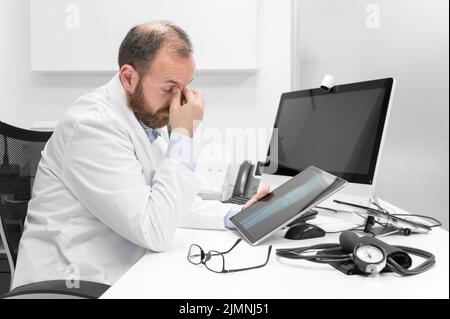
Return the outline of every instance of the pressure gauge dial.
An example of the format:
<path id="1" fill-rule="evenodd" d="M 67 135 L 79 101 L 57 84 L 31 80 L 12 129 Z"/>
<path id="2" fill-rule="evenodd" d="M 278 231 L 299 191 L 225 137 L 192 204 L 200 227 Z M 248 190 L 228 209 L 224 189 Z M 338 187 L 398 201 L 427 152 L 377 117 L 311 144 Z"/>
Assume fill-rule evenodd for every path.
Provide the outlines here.
<path id="1" fill-rule="evenodd" d="M 355 264 L 359 270 L 365 273 L 378 273 L 382 271 L 385 267 L 387 258 L 385 250 L 383 248 L 373 244 L 365 243 L 360 243 L 354 248 L 353 255 L 353 260 Z"/>

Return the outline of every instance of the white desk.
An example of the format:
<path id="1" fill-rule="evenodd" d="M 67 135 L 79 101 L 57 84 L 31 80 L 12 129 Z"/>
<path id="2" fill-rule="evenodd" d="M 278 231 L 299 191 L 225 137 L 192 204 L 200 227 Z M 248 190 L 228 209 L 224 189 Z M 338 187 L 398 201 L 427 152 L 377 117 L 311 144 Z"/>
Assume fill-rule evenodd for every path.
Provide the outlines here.
<path id="1" fill-rule="evenodd" d="M 393 273 L 387 273 L 366 277 L 356 275 L 348 276 L 329 266 L 301 260 L 282 259 L 275 255 L 275 248 L 307 246 L 325 242 L 338 243 L 338 234 L 330 234 L 325 237 L 298 241 L 284 240 L 282 230 L 256 247 L 251 246 L 243 240 L 231 253 L 227 254 L 225 260 L 227 267 L 232 268 L 257 265 L 263 262 L 267 255 L 267 245 L 273 245 L 272 254 L 268 264 L 263 268 L 228 274 L 216 274 L 206 269 L 204 265 L 194 265 L 188 262 L 186 258 L 189 246 L 193 243 L 199 244 L 206 251 L 211 249 L 221 251 L 228 250 L 239 236 L 236 231 L 222 231 L 178 229 L 175 236 L 171 249 L 162 253 L 154 253 L 150 252 L 143 257 L 100 298 L 178 298 L 182 299 L 213 298 L 246 298 L 250 299 L 279 298 L 410 298 L 449 298 L 449 233 L 442 229 L 436 228 L 427 234 L 416 234 L 409 236 L 395 235 L 379 238 L 391 244 L 399 244 L 419 248 L 434 253 L 437 261 L 434 267 L 426 272 L 415 276 L 403 277 Z M 330 217 L 319 216 L 314 222 L 331 231 Z M 413 258 L 413 267 L 424 260 Z"/>

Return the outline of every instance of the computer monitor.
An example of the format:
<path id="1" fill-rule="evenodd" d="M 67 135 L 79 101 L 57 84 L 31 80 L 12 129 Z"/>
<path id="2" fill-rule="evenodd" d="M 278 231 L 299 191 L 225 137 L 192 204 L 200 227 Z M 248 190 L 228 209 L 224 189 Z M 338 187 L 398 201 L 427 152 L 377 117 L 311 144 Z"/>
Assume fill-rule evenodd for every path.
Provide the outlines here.
<path id="1" fill-rule="evenodd" d="M 273 189 L 311 165 L 315 166 L 348 181 L 348 186 L 334 196 L 345 195 L 359 196 L 368 199 L 372 198 L 376 179 L 378 166 L 381 155 L 393 97 L 395 81 L 391 78 L 375 80 L 341 85 L 333 87 L 328 93 L 320 88 L 290 92 L 282 94 L 275 122 L 271 142 L 264 165 L 260 185 L 270 184 Z"/>

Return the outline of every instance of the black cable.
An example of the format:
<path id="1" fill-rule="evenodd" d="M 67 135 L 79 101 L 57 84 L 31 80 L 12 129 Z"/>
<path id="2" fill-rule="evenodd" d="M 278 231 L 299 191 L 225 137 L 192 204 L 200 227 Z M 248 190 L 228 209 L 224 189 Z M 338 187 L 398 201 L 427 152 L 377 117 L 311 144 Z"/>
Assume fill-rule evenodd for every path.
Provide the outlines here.
<path id="1" fill-rule="evenodd" d="M 441 222 L 434 218 L 428 216 L 413 214 L 393 214 L 391 213 L 380 205 L 375 202 L 373 202 L 378 209 L 378 210 L 373 208 L 361 205 L 346 202 L 338 200 L 334 200 L 336 203 L 350 206 L 359 208 L 376 213 L 381 213 L 392 217 L 405 216 L 413 216 L 431 219 L 437 222 L 438 224 L 434 226 L 429 226 L 418 223 L 420 222 L 416 222 L 414 223 L 418 226 L 425 228 L 437 227 L 442 225 Z M 387 221 L 386 226 L 390 225 L 389 221 L 388 223 Z"/>
<path id="2" fill-rule="evenodd" d="M 372 237 L 376 237 L 375 233 L 371 232 L 372 231 L 365 232 L 363 226 L 359 226 L 357 227 L 343 230 L 335 231 L 327 231 L 324 233 L 328 234 L 332 234 L 341 233 L 345 231 L 357 231 L 365 233 L 363 234 L 368 234 L 368 233 L 372 235 Z"/>
<path id="3" fill-rule="evenodd" d="M 388 227 L 390 224 L 388 222 L 384 223 L 378 221 L 374 219 L 373 221 L 375 221 L 373 222 L 383 227 Z"/>
<path id="4" fill-rule="evenodd" d="M 334 262 L 347 261 L 352 260 L 352 254 L 330 254 L 330 252 L 337 251 L 341 251 L 341 247 L 340 244 L 320 244 L 306 247 L 280 249 L 276 250 L 276 256 L 292 259 L 300 259 L 307 260 L 312 262 L 321 263 L 327 263 Z M 304 253 L 309 250 L 309 253 L 316 252 L 315 254 L 305 255 Z M 328 252 L 328 255 L 323 253 Z M 322 255 L 317 254 L 322 252 Z"/>
<path id="5" fill-rule="evenodd" d="M 376 206 L 381 210 L 388 214 L 388 215 L 397 216 L 403 216 L 418 217 L 420 218 L 433 220 L 433 221 L 437 223 L 434 225 L 429 226 L 431 227 L 438 227 L 442 226 L 442 224 L 438 219 L 428 216 L 417 214 L 393 214 L 391 213 L 386 209 L 381 206 L 375 202 L 374 201 L 375 206 Z"/>
<path id="6" fill-rule="evenodd" d="M 404 216 L 417 217 L 425 219 L 429 219 L 435 222 L 437 223 L 434 225 L 430 225 L 431 228 L 438 227 L 442 226 L 442 224 L 438 219 L 428 216 L 416 214 L 390 214 L 390 213 L 388 214 L 394 217 L 397 216 Z M 376 220 L 373 222 L 383 227 L 387 227 L 391 225 L 389 222 L 383 223 Z M 358 216 L 363 218 L 365 217 L 355 212 Z M 374 233 L 373 232 L 369 232 L 374 236 L 372 237 L 376 237 Z M 399 231 L 401 230 L 403 229 L 399 229 Z"/>
<path id="7" fill-rule="evenodd" d="M 332 234 L 341 233 L 345 231 L 360 231 L 364 230 L 364 225 L 360 225 L 355 227 L 343 230 L 337 231 L 325 231 L 326 234 Z M 356 214 L 359 216 L 363 218 L 365 218 L 359 214 Z M 362 228 L 362 229 L 359 228 L 363 227 Z M 318 205 L 317 207 L 319 208 Z M 374 235 L 373 232 L 372 234 Z M 330 208 L 329 210 L 331 210 Z"/>
<path id="8" fill-rule="evenodd" d="M 389 212 L 390 215 L 395 216 L 407 216 L 416 217 L 433 220 L 433 221 L 437 223 L 434 225 L 429 226 L 431 227 L 438 227 L 442 226 L 442 223 L 437 219 L 429 216 L 414 214 L 390 214 Z M 356 226 L 356 227 L 343 230 L 335 231 L 325 231 L 326 234 L 332 234 L 341 233 L 345 231 L 361 231 L 365 233 L 366 234 L 368 233 L 372 235 L 372 237 L 376 237 L 375 233 L 371 231 L 364 232 L 364 225 L 360 225 L 362 226 Z M 373 222 L 383 227 L 387 227 L 391 224 L 389 222 L 383 223 L 376 220 Z M 355 212 L 359 217 L 364 218 L 366 218 L 356 212 Z M 400 232 L 403 229 L 399 229 Z"/>
<path id="9" fill-rule="evenodd" d="M 437 219 L 429 216 L 414 214 L 393 214 L 393 216 L 406 216 L 417 217 L 427 219 L 433 220 L 433 221 L 437 223 L 434 225 L 429 226 L 431 227 L 438 227 L 442 226 L 442 223 Z"/>
<path id="10" fill-rule="evenodd" d="M 360 225 L 355 227 L 343 230 L 335 231 L 325 231 L 326 234 L 332 234 L 341 233 L 345 231 L 360 231 L 364 233 L 365 234 L 369 233 L 373 236 L 371 237 L 376 237 L 375 233 L 371 232 L 372 231 L 365 232 L 364 229 L 364 225 Z M 362 218 L 365 218 L 365 216 L 361 216 L 363 215 L 356 213 L 358 212 L 353 212 L 357 215 Z M 380 224 L 381 225 L 379 222 L 375 221 L 375 222 Z"/>
<path id="11" fill-rule="evenodd" d="M 363 226 L 358 226 L 360 227 L 351 228 L 343 230 L 335 231 L 325 231 L 326 234 L 333 234 L 340 233 L 346 231 L 362 231 L 363 229 L 359 228 Z"/>
<path id="12" fill-rule="evenodd" d="M 373 219 L 373 222 L 383 227 L 385 227 L 389 226 L 389 223 L 387 222 L 384 224 L 380 222 L 375 219 Z M 356 212 L 354 213 L 360 217 L 365 219 L 366 217 L 361 214 L 360 214 Z M 367 232 L 373 235 L 373 237 L 376 237 L 375 233 L 374 233 L 370 231 Z M 360 226 L 363 227 L 364 227 L 364 225 Z"/>

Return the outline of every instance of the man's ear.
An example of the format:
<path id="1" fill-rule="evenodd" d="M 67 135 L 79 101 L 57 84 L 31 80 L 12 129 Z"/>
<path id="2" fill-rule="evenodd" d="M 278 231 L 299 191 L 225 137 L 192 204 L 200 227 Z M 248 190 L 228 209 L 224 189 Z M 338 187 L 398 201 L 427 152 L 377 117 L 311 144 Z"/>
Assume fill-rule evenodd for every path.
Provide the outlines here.
<path id="1" fill-rule="evenodd" d="M 138 72 L 134 69 L 134 67 L 128 64 L 124 64 L 120 69 L 120 79 L 124 88 L 126 92 L 130 94 L 134 93 L 135 90 L 139 81 L 139 76 Z"/>

